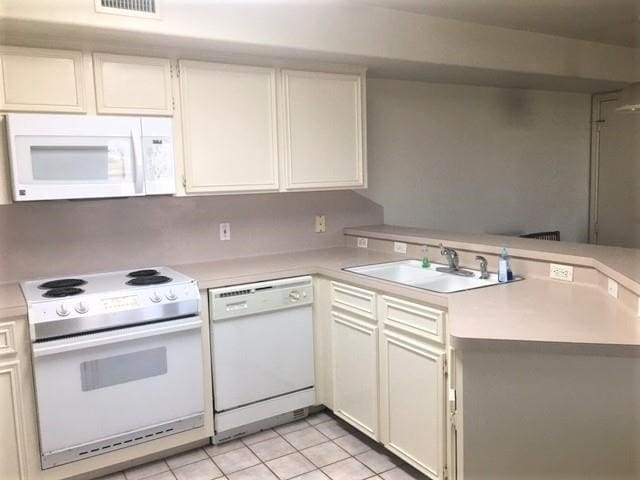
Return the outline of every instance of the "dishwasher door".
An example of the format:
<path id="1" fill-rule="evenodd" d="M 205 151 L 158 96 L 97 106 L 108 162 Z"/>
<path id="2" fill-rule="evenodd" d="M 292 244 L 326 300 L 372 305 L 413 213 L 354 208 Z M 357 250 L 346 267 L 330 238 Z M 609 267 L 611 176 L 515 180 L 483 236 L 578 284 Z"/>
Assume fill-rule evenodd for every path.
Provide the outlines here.
<path id="1" fill-rule="evenodd" d="M 314 386 L 314 361 L 312 309 L 310 305 L 297 307 L 227 319 L 213 322 L 212 337 L 213 380 L 214 388 L 214 408 L 217 413 L 305 389 Z"/>
<path id="2" fill-rule="evenodd" d="M 285 398 L 299 397 L 298 404 L 303 401 L 296 392 L 308 391 L 301 397 L 309 398 L 315 384 L 313 319 L 312 314 L 313 292 L 311 277 L 305 276 L 210 290 L 211 338 L 213 377 L 214 409 L 216 413 L 247 411 L 253 406 L 254 416 L 236 413 L 237 417 L 250 418 L 266 415 L 264 411 L 258 414 L 256 409 L 261 409 L 260 402 L 290 407 L 293 403 Z"/>

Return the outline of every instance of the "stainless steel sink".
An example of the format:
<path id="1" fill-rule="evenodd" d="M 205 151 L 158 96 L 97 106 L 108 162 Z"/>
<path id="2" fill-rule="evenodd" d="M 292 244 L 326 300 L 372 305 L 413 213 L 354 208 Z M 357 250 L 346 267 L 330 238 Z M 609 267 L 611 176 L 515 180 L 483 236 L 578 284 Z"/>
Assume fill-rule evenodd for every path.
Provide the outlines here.
<path id="1" fill-rule="evenodd" d="M 405 260 L 393 262 L 347 268 L 343 270 L 379 279 L 440 293 L 451 293 L 485 287 L 496 285 L 500 283 L 497 274 L 490 274 L 488 279 L 481 279 L 479 270 L 466 269 L 474 275 L 464 276 L 438 271 L 438 267 L 446 270 L 447 266 L 439 264 L 433 264 L 428 268 L 422 267 L 422 262 L 417 260 Z M 513 281 L 521 280 L 523 278 L 517 277 Z"/>

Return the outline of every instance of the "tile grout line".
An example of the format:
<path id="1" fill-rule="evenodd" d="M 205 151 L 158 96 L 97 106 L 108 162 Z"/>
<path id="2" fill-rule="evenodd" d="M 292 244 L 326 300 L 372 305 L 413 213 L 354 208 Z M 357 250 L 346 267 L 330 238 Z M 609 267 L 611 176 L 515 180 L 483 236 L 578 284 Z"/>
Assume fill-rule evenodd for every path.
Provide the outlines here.
<path id="1" fill-rule="evenodd" d="M 395 468 L 401 468 L 400 464 L 394 464 L 378 473 L 356 457 L 369 451 L 377 451 L 374 447 L 366 442 L 369 438 L 361 439 L 357 433 L 351 431 L 348 424 L 341 425 L 345 422 L 327 412 L 319 412 L 302 420 L 305 424 L 294 430 L 281 433 L 276 428 L 286 428 L 286 424 L 257 432 L 253 436 L 263 432 L 271 431 L 275 434 L 269 438 L 255 442 L 250 445 L 244 442 L 251 436 L 235 439 L 239 442 L 236 447 L 215 456 L 208 452 L 207 448 L 214 445 L 208 445 L 174 455 L 172 457 L 199 451 L 203 452 L 205 458 L 196 459 L 172 468 L 166 458 L 159 459 L 167 468 L 167 470 L 142 477 L 138 480 L 143 480 L 167 472 L 177 479 L 178 475 L 175 470 L 203 461 L 208 460 L 219 470 L 221 475 L 209 480 L 228 480 L 228 476 L 236 474 L 258 466 L 263 465 L 277 480 L 282 480 L 267 463 L 296 453 L 299 453 L 314 469 L 290 478 L 294 480 L 312 472 L 319 472 L 331 478 L 323 469 L 344 461 L 352 459 L 374 474 L 364 478 L 367 479 L 375 478 Z M 257 464 L 226 474 L 222 470 L 214 458 L 235 451 L 245 448 L 258 460 Z M 326 444 L 331 444 L 349 456 L 335 461 L 322 466 L 317 465 L 302 451 Z M 294 451 L 263 461 L 252 447 L 259 444 L 275 440 L 282 439 Z M 301 431 L 310 427 L 316 432 L 325 437 L 325 441 L 299 449 L 288 440 L 285 435 Z M 354 455 L 339 445 L 335 441 L 350 435 L 366 444 L 367 449 Z M 331 439 L 316 427 L 334 420 L 345 431 Z M 315 424 L 309 423 L 309 418 L 321 413 L 329 417 Z M 129 480 L 128 476 L 122 471 L 125 480 Z"/>

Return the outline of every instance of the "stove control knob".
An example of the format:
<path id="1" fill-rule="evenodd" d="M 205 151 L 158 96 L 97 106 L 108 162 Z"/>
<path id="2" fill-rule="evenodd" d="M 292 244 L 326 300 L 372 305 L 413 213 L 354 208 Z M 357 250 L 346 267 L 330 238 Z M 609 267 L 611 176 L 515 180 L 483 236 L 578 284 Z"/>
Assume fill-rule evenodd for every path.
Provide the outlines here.
<path id="1" fill-rule="evenodd" d="M 82 302 L 79 302 L 75 307 L 76 312 L 80 313 L 81 314 L 87 313 L 89 309 L 88 305 Z"/>
<path id="2" fill-rule="evenodd" d="M 294 303 L 298 301 L 300 298 L 300 292 L 296 290 L 294 290 L 289 293 L 289 297 L 290 301 Z"/>
<path id="3" fill-rule="evenodd" d="M 155 303 L 159 303 L 162 299 L 162 297 L 156 292 L 152 292 L 154 293 L 150 296 L 150 300 Z"/>
<path id="4" fill-rule="evenodd" d="M 177 299 L 177 295 L 172 291 L 171 290 L 166 294 L 166 298 L 171 301 L 175 300 Z"/>
<path id="5" fill-rule="evenodd" d="M 56 309 L 56 313 L 60 316 L 64 317 L 69 315 L 70 313 L 70 311 L 66 308 L 64 304 L 62 304 Z"/>

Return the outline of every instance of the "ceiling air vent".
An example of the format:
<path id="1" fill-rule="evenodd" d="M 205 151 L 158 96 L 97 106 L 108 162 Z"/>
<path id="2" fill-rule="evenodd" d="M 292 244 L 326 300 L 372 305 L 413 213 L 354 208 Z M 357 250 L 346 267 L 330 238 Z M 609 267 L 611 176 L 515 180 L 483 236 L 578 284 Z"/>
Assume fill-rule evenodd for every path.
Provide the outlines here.
<path id="1" fill-rule="evenodd" d="M 105 13 L 134 16 L 155 17 L 159 17 L 158 8 L 159 0 L 96 0 L 96 11 L 100 13 Z"/>

